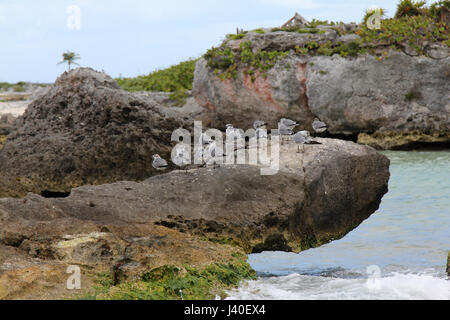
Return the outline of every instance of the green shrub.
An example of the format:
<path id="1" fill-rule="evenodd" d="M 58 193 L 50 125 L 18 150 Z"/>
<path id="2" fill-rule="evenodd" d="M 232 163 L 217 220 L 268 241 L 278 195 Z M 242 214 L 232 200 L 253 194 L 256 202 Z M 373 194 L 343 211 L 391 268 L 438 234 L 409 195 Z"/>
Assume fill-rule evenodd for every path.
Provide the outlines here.
<path id="1" fill-rule="evenodd" d="M 272 28 L 271 31 L 272 32 L 282 31 L 287 32 L 308 33 L 317 34 L 320 30 L 316 28 L 302 28 L 294 26 L 291 27 L 279 28 Z"/>
<path id="2" fill-rule="evenodd" d="M 13 86 L 13 90 L 16 92 L 24 92 L 25 90 L 24 86 L 22 86 L 24 85 L 19 83 Z"/>
<path id="3" fill-rule="evenodd" d="M 227 35 L 227 38 L 231 40 L 237 40 L 242 39 L 247 35 L 243 33 L 239 33 L 241 34 L 231 34 Z"/>
<path id="4" fill-rule="evenodd" d="M 426 3 L 426 1 L 403 0 L 401 0 L 399 4 L 397 6 L 397 10 L 395 14 L 395 18 L 400 18 L 406 16 L 416 16 L 421 14 L 424 6 Z"/>
<path id="5" fill-rule="evenodd" d="M 432 16 L 439 19 L 444 20 L 444 15 L 450 15 L 450 1 L 448 0 L 442 0 L 432 4 L 429 11 Z"/>
<path id="6" fill-rule="evenodd" d="M 231 48 L 222 46 L 208 50 L 204 57 L 206 60 L 209 67 L 215 70 L 214 73 L 219 76 L 222 80 L 234 78 L 237 76 L 237 69 L 239 65 L 246 67 L 247 74 L 252 75 L 257 71 L 261 72 L 264 77 L 266 75 L 266 71 L 270 69 L 275 65 L 279 58 L 286 56 L 288 52 L 258 50 L 260 51 L 254 53 L 252 47 L 251 41 L 246 41 L 241 43 L 238 51 L 234 52 Z"/>
<path id="7" fill-rule="evenodd" d="M 444 41 L 449 39 L 448 28 L 443 22 L 438 22 L 431 17 L 423 15 L 408 17 L 410 16 L 406 16 L 399 18 L 387 19 L 381 20 L 381 30 L 371 30 L 364 25 L 356 32 L 361 38 L 358 43 L 365 47 L 371 48 L 382 47 L 400 48 L 407 44 L 416 50 L 419 54 L 423 54 L 423 49 L 427 42 Z"/>
<path id="8" fill-rule="evenodd" d="M 17 82 L 16 84 L 12 84 L 5 82 L 0 82 L 0 90 L 8 90 L 12 88 L 15 92 L 23 92 L 25 91 L 25 87 L 23 87 L 27 84 L 24 82 Z"/>
<path id="9" fill-rule="evenodd" d="M 332 25 L 327 21 L 329 20 L 325 20 L 323 21 L 314 19 L 309 23 L 309 27 L 311 28 L 315 28 L 320 25 Z"/>
<path id="10" fill-rule="evenodd" d="M 140 91 L 152 91 L 173 92 L 189 90 L 192 90 L 192 84 L 194 76 L 195 65 L 198 60 L 191 59 L 189 60 L 170 67 L 166 69 L 158 70 L 147 75 L 130 78 L 116 79 L 119 85 L 125 90 L 133 92 Z"/>

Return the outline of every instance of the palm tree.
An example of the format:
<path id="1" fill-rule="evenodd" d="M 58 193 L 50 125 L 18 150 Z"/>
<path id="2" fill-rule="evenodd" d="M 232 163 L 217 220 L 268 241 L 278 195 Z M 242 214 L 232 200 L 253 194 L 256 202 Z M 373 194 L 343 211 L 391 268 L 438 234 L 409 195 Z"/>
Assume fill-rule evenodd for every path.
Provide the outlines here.
<path id="1" fill-rule="evenodd" d="M 74 61 L 77 60 L 81 59 L 80 58 L 79 54 L 75 53 L 76 52 L 66 51 L 68 52 L 64 52 L 62 56 L 63 56 L 63 60 L 57 64 L 61 64 L 66 63 L 68 64 L 68 71 L 72 70 L 71 69 L 71 65 L 73 64 L 76 65 L 80 65 Z"/>

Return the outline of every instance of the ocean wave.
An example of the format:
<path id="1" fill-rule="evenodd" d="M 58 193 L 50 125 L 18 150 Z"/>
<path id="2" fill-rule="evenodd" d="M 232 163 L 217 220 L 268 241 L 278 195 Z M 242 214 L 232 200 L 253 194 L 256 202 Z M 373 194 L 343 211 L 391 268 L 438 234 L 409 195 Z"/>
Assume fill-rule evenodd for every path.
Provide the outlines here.
<path id="1" fill-rule="evenodd" d="M 239 288 L 228 292 L 229 300 L 450 300 L 450 281 L 445 278 L 436 274 L 425 273 L 419 274 L 394 272 L 390 275 L 375 279 L 361 278 L 357 279 L 339 278 L 293 274 L 286 276 L 263 278 L 243 283 Z"/>

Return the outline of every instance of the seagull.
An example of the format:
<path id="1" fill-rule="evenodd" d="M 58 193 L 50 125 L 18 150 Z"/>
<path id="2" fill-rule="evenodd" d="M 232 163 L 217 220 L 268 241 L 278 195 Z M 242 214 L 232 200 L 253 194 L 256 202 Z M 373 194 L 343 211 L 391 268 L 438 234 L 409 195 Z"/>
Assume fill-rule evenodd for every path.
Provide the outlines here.
<path id="1" fill-rule="evenodd" d="M 298 146 L 297 153 L 299 153 L 299 149 L 300 145 L 309 144 L 319 144 L 321 143 L 317 142 L 312 138 L 311 137 L 309 131 L 300 131 L 295 134 L 293 139 Z M 304 146 L 303 149 L 304 151 Z"/>
<path id="2" fill-rule="evenodd" d="M 316 118 L 315 119 L 312 125 L 313 128 L 316 133 L 322 133 L 326 131 L 327 129 L 327 125 L 323 122 Z"/>
<path id="3" fill-rule="evenodd" d="M 200 146 L 196 147 L 198 146 L 195 147 L 194 159 L 202 159 L 210 142 L 212 139 L 209 135 L 205 133 L 201 133 L 199 137 L 198 144 Z"/>
<path id="4" fill-rule="evenodd" d="M 267 132 L 266 125 L 267 125 L 264 121 L 260 120 L 255 120 L 253 126 L 256 131 L 256 137 L 259 138 L 267 138 Z"/>
<path id="5" fill-rule="evenodd" d="M 279 135 L 292 135 L 293 133 L 293 129 L 292 129 L 288 127 L 287 127 L 281 123 L 279 123 L 278 126 Z"/>
<path id="6" fill-rule="evenodd" d="M 232 124 L 227 124 L 226 127 L 226 134 L 227 140 L 230 139 L 233 141 L 236 139 L 238 140 L 242 138 L 242 135 L 239 129 L 235 128 L 234 128 Z"/>
<path id="7" fill-rule="evenodd" d="M 289 127 L 284 124 L 280 121 L 278 124 L 278 133 L 281 138 L 281 141 L 283 145 L 283 136 L 289 136 L 293 135 L 293 127 Z"/>
<path id="8" fill-rule="evenodd" d="M 152 166 L 157 170 L 165 170 L 168 166 L 168 165 L 167 161 L 163 159 L 157 154 L 155 154 L 154 156 L 153 154 L 153 159 Z"/>
<path id="9" fill-rule="evenodd" d="M 259 128 L 265 127 L 267 124 L 267 123 L 261 120 L 255 120 L 253 126 L 256 131 Z"/>
<path id="10" fill-rule="evenodd" d="M 201 135 L 199 137 L 199 144 L 202 146 L 204 146 L 208 144 L 211 139 L 211 137 L 205 133 L 201 133 Z"/>
<path id="11" fill-rule="evenodd" d="M 297 122 L 294 121 L 289 119 L 283 118 L 281 119 L 280 119 L 279 123 L 283 124 L 284 126 L 289 128 L 293 130 L 296 126 L 298 126 Z"/>
<path id="12" fill-rule="evenodd" d="M 209 164 L 213 162 L 215 165 L 215 159 L 218 157 L 222 157 L 227 156 L 225 155 L 222 149 L 217 147 L 217 143 L 216 141 L 211 139 L 207 147 L 205 147 L 204 156 L 204 160 L 206 164 Z"/>
<path id="13" fill-rule="evenodd" d="M 174 158 L 172 161 L 177 165 L 181 167 L 183 167 L 191 164 L 190 154 L 188 145 L 184 146 L 185 145 L 178 145 L 176 148 L 176 153 Z"/>
<path id="14" fill-rule="evenodd" d="M 263 128 L 260 128 L 256 129 L 256 135 L 257 139 L 263 138 L 267 138 L 268 137 L 267 133 L 267 129 Z"/>

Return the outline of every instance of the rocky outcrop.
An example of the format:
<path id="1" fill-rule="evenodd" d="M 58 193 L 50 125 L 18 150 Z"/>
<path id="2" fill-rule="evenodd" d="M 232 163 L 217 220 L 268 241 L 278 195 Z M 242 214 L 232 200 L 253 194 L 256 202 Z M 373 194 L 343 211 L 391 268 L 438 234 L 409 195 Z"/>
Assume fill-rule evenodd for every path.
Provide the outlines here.
<path id="1" fill-rule="evenodd" d="M 191 128 L 193 120 L 204 116 L 195 99 L 190 97 L 182 108 L 171 105 L 169 94 L 129 93 L 120 89 L 110 77 L 89 69 L 78 69 L 63 75 L 18 118 L 0 154 L 0 194 L 26 197 L 0 199 L 0 298 L 54 299 L 74 296 L 66 288 L 66 266 L 75 265 L 82 269 L 84 288 L 92 288 L 99 273 L 107 274 L 111 286 L 130 280 L 154 279 L 148 273 L 163 267 L 169 270 L 208 270 L 214 279 L 219 271 L 233 279 L 233 283 L 252 274 L 243 253 L 276 250 L 299 252 L 340 238 L 357 226 L 377 209 L 387 189 L 389 174 L 389 160 L 369 147 L 332 139 L 317 139 L 322 144 L 299 147 L 292 141 L 281 146 L 279 173 L 267 176 L 261 175 L 262 165 L 226 165 L 181 171 L 167 169 L 168 173 L 157 175 L 151 165 L 151 155 L 156 152 L 167 158 L 172 148 L 170 139 L 173 130 L 180 127 Z"/>
<path id="2" fill-rule="evenodd" d="M 0 298 L 51 299 L 74 296 L 65 286 L 67 265 L 81 266 L 83 276 L 83 288 L 92 288 L 96 276 L 100 273 L 109 274 L 114 284 L 141 278 L 150 271 L 165 266 L 188 266 L 200 268 L 214 264 L 242 263 L 235 259 L 244 255 L 242 249 L 248 252 L 278 250 L 298 252 L 342 237 L 371 215 L 379 206 L 382 196 L 386 193 L 389 176 L 389 160 L 371 148 L 340 140 L 320 139 L 321 145 L 306 145 L 302 151 L 292 142 L 281 145 L 280 170 L 276 175 L 262 177 L 259 165 L 225 165 L 214 168 L 200 168 L 187 171 L 175 171 L 150 178 L 142 182 L 125 182 L 76 188 L 65 198 L 47 198 L 30 193 L 22 199 L 0 198 Z"/>
<path id="3" fill-rule="evenodd" d="M 450 131 L 450 83 L 449 79 L 450 65 L 450 58 L 435 59 L 424 57 L 412 57 L 396 51 L 389 51 L 387 60 L 379 61 L 369 56 L 349 60 L 338 56 L 328 57 L 314 57 L 310 59 L 307 80 L 308 101 L 311 112 L 328 124 L 330 133 L 337 134 L 379 133 L 384 134 L 393 133 L 397 134 L 419 132 L 431 135 L 435 133 L 439 135 L 448 135 Z"/>
<path id="4" fill-rule="evenodd" d="M 387 191 L 389 176 L 389 160 L 371 148 L 344 141 L 320 138 L 321 145 L 306 146 L 303 152 L 297 152 L 297 144 L 291 143 L 281 146 L 280 170 L 276 175 L 262 176 L 260 171 L 261 167 L 256 165 L 225 165 L 215 168 L 201 168 L 188 171 L 175 171 L 150 178 L 142 182 L 124 182 L 95 186 L 85 186 L 74 189 L 66 198 L 45 198 L 31 193 L 22 199 L 0 199 L 0 245 L 19 249 L 22 253 L 34 258 L 66 263 L 89 265 L 108 265 L 125 257 L 129 264 L 140 267 L 132 268 L 133 272 L 150 268 L 157 260 L 147 261 L 141 247 L 155 248 L 161 243 L 165 243 L 174 237 L 208 239 L 214 242 L 236 244 L 248 252 L 260 252 L 264 250 L 280 250 L 297 252 L 341 238 L 370 216 L 378 207 L 383 196 Z"/>
<path id="5" fill-rule="evenodd" d="M 277 51 L 286 52 L 287 56 L 278 59 L 277 63 L 264 74 L 258 71 L 253 74 L 246 73 L 248 65 L 238 64 L 233 78 L 220 79 L 216 71 L 209 67 L 204 59 L 199 60 L 195 73 L 193 93 L 199 104 L 208 110 L 211 121 L 218 127 L 230 122 L 241 128 L 249 129 L 255 119 L 264 119 L 274 128 L 280 117 L 287 117 L 298 121 L 304 129 L 311 130 L 311 121 L 316 117 L 329 124 L 329 133 L 336 136 L 348 136 L 354 141 L 359 134 L 369 134 L 373 141 L 372 146 L 379 148 L 405 148 L 417 146 L 406 139 L 401 139 L 405 134 L 417 133 L 423 143 L 435 143 L 437 135 L 439 142 L 449 143 L 450 121 L 450 83 L 449 79 L 450 69 L 449 47 L 441 44 L 428 44 L 424 49 L 426 56 L 412 56 L 400 51 L 382 48 L 382 58 L 369 54 L 352 57 L 300 54 L 294 52 L 312 43 L 316 46 L 331 44 L 351 45 L 360 36 L 350 33 L 339 36 L 335 28 L 318 26 L 319 32 L 306 33 L 263 30 L 264 33 L 249 32 L 241 39 L 224 41 L 222 48 L 230 48 L 239 55 L 241 44 L 250 42 L 253 52 L 264 51 Z M 380 135 L 400 138 L 393 144 L 387 144 L 378 139 Z"/>
<path id="6" fill-rule="evenodd" d="M 160 103 L 167 97 L 163 94 L 134 94 L 121 90 L 115 81 L 104 73 L 96 72 L 92 69 L 80 68 L 64 74 L 40 96 L 29 105 L 23 116 L 18 119 L 3 148 L 0 153 L 0 172 L 2 183 L 0 189 L 0 195 L 22 195 L 28 191 L 40 193 L 44 190 L 59 191 L 68 191 L 72 187 L 90 183 L 96 184 L 124 180 L 143 180 L 156 173 L 151 164 L 151 155 L 157 153 L 166 157 L 171 150 L 171 135 L 173 130 L 185 126 L 192 126 L 193 119 L 199 115 L 199 108 L 191 97 L 183 108 L 166 106 Z"/>

